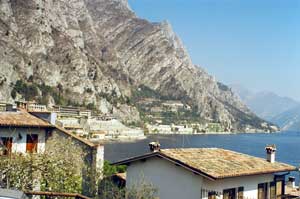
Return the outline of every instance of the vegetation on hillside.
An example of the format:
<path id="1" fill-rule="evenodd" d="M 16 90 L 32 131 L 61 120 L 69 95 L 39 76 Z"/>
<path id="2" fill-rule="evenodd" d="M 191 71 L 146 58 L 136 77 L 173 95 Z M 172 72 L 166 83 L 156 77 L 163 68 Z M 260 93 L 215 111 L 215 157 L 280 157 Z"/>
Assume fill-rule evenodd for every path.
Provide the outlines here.
<path id="1" fill-rule="evenodd" d="M 17 94 L 18 94 L 22 96 L 26 101 L 32 101 L 34 100 L 41 104 L 48 104 L 49 100 L 49 96 L 53 98 L 56 105 L 68 106 L 85 107 L 90 110 L 92 110 L 96 111 L 96 107 L 94 103 L 90 103 L 86 104 L 84 101 L 82 104 L 75 102 L 67 98 L 66 96 L 70 95 L 70 91 L 67 89 L 63 89 L 62 85 L 60 83 L 57 87 L 53 87 L 43 84 L 45 83 L 39 84 L 31 82 L 25 82 L 21 80 L 17 80 L 13 87 L 11 94 L 12 98 L 16 100 Z"/>
<path id="2" fill-rule="evenodd" d="M 183 108 L 179 108 L 178 111 L 172 111 L 167 108 L 163 106 L 163 102 L 175 100 L 179 101 L 186 105 L 187 105 L 186 100 L 181 101 L 175 98 L 162 95 L 156 91 L 146 86 L 142 85 L 137 89 L 132 92 L 132 101 L 134 105 L 138 108 L 142 120 L 147 123 L 156 123 L 155 121 L 159 118 L 163 124 L 173 124 L 171 123 L 179 124 L 189 122 L 187 123 L 204 122 L 202 121 L 198 112 L 198 107 L 192 105 L 191 109 Z M 154 112 L 151 110 L 154 108 L 161 108 L 163 111 Z M 146 99 L 150 99 L 150 102 L 142 102 Z"/>

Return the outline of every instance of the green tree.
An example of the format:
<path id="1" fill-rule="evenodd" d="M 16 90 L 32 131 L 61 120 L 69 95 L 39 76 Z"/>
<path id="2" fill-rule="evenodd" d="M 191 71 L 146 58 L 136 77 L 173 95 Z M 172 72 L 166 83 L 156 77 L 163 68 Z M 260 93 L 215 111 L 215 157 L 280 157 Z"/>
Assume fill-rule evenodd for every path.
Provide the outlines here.
<path id="1" fill-rule="evenodd" d="M 99 189 L 98 199 L 154 199 L 157 192 L 157 189 L 151 184 L 146 182 L 142 176 L 141 177 L 141 182 L 129 188 L 121 187 L 114 183 L 113 178 L 114 174 L 127 172 L 126 171 L 127 167 L 124 165 L 114 166 L 116 165 L 111 165 L 109 161 L 105 161 L 104 164 L 104 178 L 99 184 L 100 188 Z"/>
<path id="2" fill-rule="evenodd" d="M 78 147 L 69 139 L 63 138 L 57 139 L 54 135 L 47 143 L 45 152 L 40 154 L 12 154 L 9 156 L 1 157 L 0 166 L 0 177 L 1 187 L 13 189 L 27 190 L 31 190 L 38 185 L 42 191 L 69 192 L 81 193 L 82 189 L 82 172 L 85 167 L 83 158 L 84 156 L 84 152 L 79 150 Z"/>
<path id="3" fill-rule="evenodd" d="M 126 172 L 126 166 L 124 165 L 117 166 L 111 165 L 109 161 L 104 161 L 104 169 L 103 167 L 104 175 L 105 177 L 109 177 L 113 175 L 118 173 L 122 173 Z"/>

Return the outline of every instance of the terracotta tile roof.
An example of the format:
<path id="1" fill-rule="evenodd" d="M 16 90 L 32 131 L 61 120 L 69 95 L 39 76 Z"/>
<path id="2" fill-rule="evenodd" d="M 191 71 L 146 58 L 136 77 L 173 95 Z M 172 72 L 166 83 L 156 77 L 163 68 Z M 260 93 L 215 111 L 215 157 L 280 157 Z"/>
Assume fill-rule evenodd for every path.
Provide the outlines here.
<path id="1" fill-rule="evenodd" d="M 146 154 L 142 156 L 131 158 L 114 164 L 125 164 L 136 161 L 157 156 L 167 160 L 175 164 L 191 171 L 195 173 L 206 177 L 213 180 L 241 176 L 245 176 L 263 174 L 283 172 L 296 170 L 296 168 L 290 165 L 282 163 L 277 162 L 271 163 L 264 159 L 255 157 L 249 155 L 243 154 L 228 150 L 215 148 L 192 148 L 188 149 L 164 149 L 158 152 Z"/>
<path id="2" fill-rule="evenodd" d="M 90 147 L 96 147 L 100 144 L 93 144 L 93 143 L 78 136 L 70 132 L 65 129 L 55 125 L 50 124 L 50 123 L 31 114 L 25 111 L 22 111 L 18 112 L 0 112 L 0 126 L 11 127 L 25 127 L 46 128 L 54 128 L 67 135 L 89 146 Z"/>
<path id="3" fill-rule="evenodd" d="M 37 127 L 42 128 L 53 127 L 51 124 L 28 113 L 26 112 L 0 112 L 0 126 L 15 127 Z"/>

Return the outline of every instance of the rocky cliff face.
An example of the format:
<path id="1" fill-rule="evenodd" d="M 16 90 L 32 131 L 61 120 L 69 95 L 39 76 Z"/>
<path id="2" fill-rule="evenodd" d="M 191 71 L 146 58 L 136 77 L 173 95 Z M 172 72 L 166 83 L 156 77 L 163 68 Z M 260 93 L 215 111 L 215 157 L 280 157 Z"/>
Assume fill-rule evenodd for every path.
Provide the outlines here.
<path id="1" fill-rule="evenodd" d="M 153 23 L 138 18 L 129 7 L 126 0 L 25 0 L 0 0 L 0 86 L 1 100 L 12 100 L 11 93 L 17 80 L 21 80 L 38 85 L 45 85 L 58 90 L 69 100 L 78 103 L 94 103 L 99 110 L 112 112 L 125 118 L 139 119 L 137 110 L 128 103 L 133 91 L 142 85 L 148 87 L 169 98 L 181 100 L 195 108 L 201 118 L 210 121 L 219 122 L 230 128 L 241 131 L 247 128 L 270 130 L 269 126 L 250 112 L 246 106 L 238 99 L 228 87 L 218 82 L 201 68 L 194 65 L 180 40 L 173 31 L 169 22 Z M 48 95 L 49 103 L 54 101 L 51 93 L 38 89 L 38 95 Z M 113 99 L 120 99 L 115 104 Z M 16 98 L 22 97 L 17 94 Z"/>

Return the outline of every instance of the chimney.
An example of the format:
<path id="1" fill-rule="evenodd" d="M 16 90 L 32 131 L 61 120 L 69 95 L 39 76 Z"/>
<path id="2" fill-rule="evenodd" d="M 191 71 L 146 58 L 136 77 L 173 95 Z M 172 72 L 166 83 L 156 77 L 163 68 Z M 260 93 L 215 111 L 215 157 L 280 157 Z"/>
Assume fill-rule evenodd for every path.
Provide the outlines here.
<path id="1" fill-rule="evenodd" d="M 288 181 L 288 186 L 293 189 L 295 188 L 295 177 L 291 176 L 289 176 Z"/>
<path id="2" fill-rule="evenodd" d="M 267 161 L 271 163 L 274 163 L 275 161 L 276 146 L 274 144 L 272 145 L 267 145 L 265 149 L 266 149 L 267 155 Z"/>
<path id="3" fill-rule="evenodd" d="M 149 145 L 150 151 L 153 152 L 159 152 L 160 150 L 160 143 L 158 142 L 150 142 Z"/>

